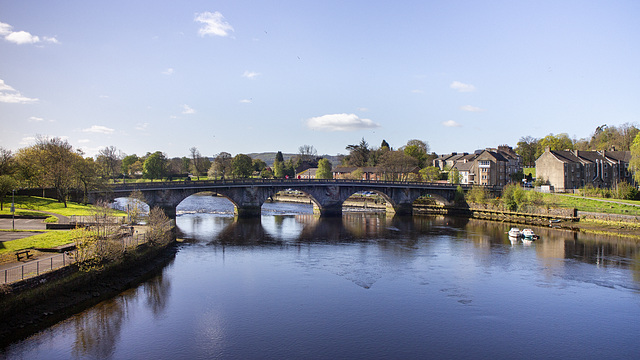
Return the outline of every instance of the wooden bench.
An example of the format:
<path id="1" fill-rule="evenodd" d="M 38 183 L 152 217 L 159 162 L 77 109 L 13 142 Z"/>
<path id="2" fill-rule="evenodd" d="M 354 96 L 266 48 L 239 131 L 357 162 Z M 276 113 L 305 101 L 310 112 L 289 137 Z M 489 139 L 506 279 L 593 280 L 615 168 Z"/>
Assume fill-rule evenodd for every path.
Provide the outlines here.
<path id="1" fill-rule="evenodd" d="M 30 253 L 30 250 L 24 250 L 22 251 L 16 252 L 17 260 L 20 261 L 22 257 L 26 257 L 26 259 L 28 259 L 34 255 Z M 22 256 L 20 255 L 24 255 Z"/>

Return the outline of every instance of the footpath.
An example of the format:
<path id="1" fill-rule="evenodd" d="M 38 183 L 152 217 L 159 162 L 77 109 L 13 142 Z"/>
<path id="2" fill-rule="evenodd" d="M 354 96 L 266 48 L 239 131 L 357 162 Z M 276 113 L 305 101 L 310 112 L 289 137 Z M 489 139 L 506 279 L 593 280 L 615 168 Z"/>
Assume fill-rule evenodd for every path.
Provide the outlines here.
<path id="1" fill-rule="evenodd" d="M 29 258 L 24 253 L 19 260 L 15 252 L 7 253 L 0 257 L 0 284 L 10 283 L 31 277 L 39 275 L 45 272 L 57 269 L 70 264 L 75 260 L 72 255 L 64 251 L 65 245 L 48 251 L 41 251 L 29 249 Z M 19 217 L 15 218 L 0 218 L 0 248 L 3 247 L 2 243 L 41 234 L 46 230 L 46 225 L 42 219 L 24 218 Z M 123 245 L 128 246 L 139 242 L 138 238 L 146 232 L 146 228 L 141 226 L 136 226 L 134 229 L 134 236 L 123 240 Z M 69 224 L 69 217 L 44 211 L 38 210 L 38 211 L 57 217 L 60 224 Z M 50 230 L 53 231 L 68 231 L 66 230 Z"/>

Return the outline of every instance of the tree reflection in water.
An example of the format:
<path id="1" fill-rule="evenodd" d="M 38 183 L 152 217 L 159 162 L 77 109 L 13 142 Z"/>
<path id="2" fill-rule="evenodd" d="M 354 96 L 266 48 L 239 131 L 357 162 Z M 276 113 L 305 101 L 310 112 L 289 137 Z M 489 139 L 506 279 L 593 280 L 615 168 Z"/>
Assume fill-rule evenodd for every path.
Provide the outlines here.
<path id="1" fill-rule="evenodd" d="M 93 307 L 89 312 L 82 313 L 74 316 L 73 320 L 76 336 L 73 346 L 73 354 L 75 358 L 94 358 L 101 359 L 110 358 L 120 340 L 122 326 L 128 316 L 128 310 L 131 301 L 135 301 L 138 290 L 133 288 L 112 299 L 105 301 L 97 306 Z"/>
<path id="2" fill-rule="evenodd" d="M 164 312 L 167 306 L 171 292 L 171 283 L 165 275 L 164 272 L 144 283 L 143 289 L 146 296 L 146 304 L 151 310 L 155 318 L 159 318 Z"/>

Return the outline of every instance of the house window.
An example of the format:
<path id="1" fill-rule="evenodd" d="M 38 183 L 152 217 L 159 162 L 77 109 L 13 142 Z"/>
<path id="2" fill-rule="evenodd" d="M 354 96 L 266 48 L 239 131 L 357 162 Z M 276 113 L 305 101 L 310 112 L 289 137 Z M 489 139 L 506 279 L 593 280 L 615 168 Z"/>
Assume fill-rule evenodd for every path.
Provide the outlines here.
<path id="1" fill-rule="evenodd" d="M 489 167 L 490 165 L 490 161 L 488 160 L 480 160 L 479 163 L 480 166 L 483 167 Z"/>

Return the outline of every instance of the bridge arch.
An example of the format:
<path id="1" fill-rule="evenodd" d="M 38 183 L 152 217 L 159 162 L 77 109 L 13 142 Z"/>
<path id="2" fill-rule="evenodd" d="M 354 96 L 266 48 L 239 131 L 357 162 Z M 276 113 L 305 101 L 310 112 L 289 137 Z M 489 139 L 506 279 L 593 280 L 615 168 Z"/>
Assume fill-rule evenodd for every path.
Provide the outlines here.
<path id="1" fill-rule="evenodd" d="M 457 186 L 449 184 L 444 184 L 409 182 L 392 182 L 331 179 L 327 180 L 315 179 L 269 179 L 241 179 L 231 180 L 138 183 L 111 185 L 108 191 L 98 191 L 90 192 L 89 201 L 95 203 L 97 198 L 126 196 L 134 190 L 140 190 L 144 195 L 149 206 L 160 206 L 168 216 L 175 217 L 177 205 L 190 195 L 205 191 L 212 191 L 229 199 L 234 204 L 238 217 L 258 217 L 261 213 L 261 207 L 267 199 L 278 191 L 290 188 L 306 193 L 319 210 L 321 216 L 340 216 L 342 212 L 342 205 L 350 196 L 359 191 L 371 191 L 381 195 L 389 205 L 387 210 L 402 214 L 412 214 L 414 201 L 420 196 L 428 194 L 444 203 L 452 202 Z"/>

